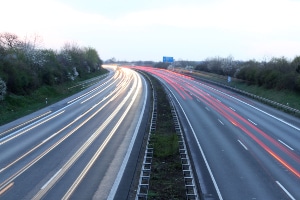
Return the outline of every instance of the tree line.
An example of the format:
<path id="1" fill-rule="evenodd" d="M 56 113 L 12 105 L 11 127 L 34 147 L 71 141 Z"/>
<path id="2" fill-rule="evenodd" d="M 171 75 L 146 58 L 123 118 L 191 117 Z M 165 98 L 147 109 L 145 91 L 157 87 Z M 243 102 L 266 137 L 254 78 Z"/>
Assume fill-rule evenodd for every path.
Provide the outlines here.
<path id="1" fill-rule="evenodd" d="M 246 81 L 250 85 L 255 85 L 262 86 L 268 89 L 277 89 L 279 90 L 286 89 L 295 91 L 300 92 L 300 56 L 295 57 L 292 61 L 290 61 L 283 57 L 279 58 L 273 58 L 269 61 L 265 61 L 259 62 L 254 60 L 244 61 L 236 61 L 230 56 L 226 58 L 214 57 L 216 58 L 209 58 L 204 61 L 200 62 L 195 68 L 197 70 L 223 75 L 234 77 Z"/>
<path id="2" fill-rule="evenodd" d="M 0 100 L 3 100 L 6 93 L 12 93 L 18 95 L 24 95 L 29 94 L 43 85 L 57 85 L 79 78 L 85 78 L 88 74 L 97 72 L 102 69 L 102 61 L 94 48 L 90 47 L 80 47 L 76 44 L 67 43 L 59 50 L 47 49 L 39 48 L 39 37 L 35 36 L 31 39 L 26 38 L 21 40 L 16 34 L 4 32 L 6 33 L 0 33 Z"/>

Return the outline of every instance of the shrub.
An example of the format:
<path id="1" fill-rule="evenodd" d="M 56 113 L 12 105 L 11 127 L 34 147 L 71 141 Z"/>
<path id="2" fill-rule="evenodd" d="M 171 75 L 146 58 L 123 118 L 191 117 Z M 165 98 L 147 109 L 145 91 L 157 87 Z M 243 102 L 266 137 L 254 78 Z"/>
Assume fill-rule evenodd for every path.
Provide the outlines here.
<path id="1" fill-rule="evenodd" d="M 5 94 L 6 96 L 6 91 L 7 89 L 6 84 L 2 79 L 0 76 L 0 100 L 4 100 Z"/>

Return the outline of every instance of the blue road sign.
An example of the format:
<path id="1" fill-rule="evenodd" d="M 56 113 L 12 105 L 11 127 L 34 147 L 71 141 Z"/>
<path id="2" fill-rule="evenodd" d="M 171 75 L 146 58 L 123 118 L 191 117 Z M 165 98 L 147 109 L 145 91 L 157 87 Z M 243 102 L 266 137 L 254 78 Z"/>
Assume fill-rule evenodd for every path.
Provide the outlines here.
<path id="1" fill-rule="evenodd" d="M 175 61 L 174 60 L 173 57 L 168 57 L 164 56 L 163 58 L 163 62 L 171 63 Z"/>

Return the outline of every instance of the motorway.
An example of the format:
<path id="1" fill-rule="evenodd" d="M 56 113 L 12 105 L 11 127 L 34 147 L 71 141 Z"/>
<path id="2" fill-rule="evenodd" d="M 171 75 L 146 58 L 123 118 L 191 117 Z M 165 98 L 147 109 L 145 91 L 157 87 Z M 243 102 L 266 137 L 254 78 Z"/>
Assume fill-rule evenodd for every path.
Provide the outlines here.
<path id="1" fill-rule="evenodd" d="M 0 199 L 112 199 L 120 195 L 127 195 L 132 177 L 129 173 L 125 173 L 129 162 L 137 163 L 131 160 L 134 153 L 139 151 L 139 144 L 144 133 L 143 128 L 144 113 L 147 112 L 148 99 L 148 87 L 143 77 L 134 71 L 126 68 L 111 67 L 108 75 L 96 84 L 75 95 L 39 111 L 8 124 L 0 127 Z M 123 191 L 119 190 L 123 187 Z"/>
<path id="2" fill-rule="evenodd" d="M 226 199 L 231 200 L 252 199 L 300 199 L 300 120 L 287 114 L 235 93 L 194 79 L 171 71 L 139 66 L 134 68 L 150 73 L 155 76 L 168 88 L 175 103 L 185 134 L 185 138 L 190 150 L 195 173 L 198 179 L 197 185 L 201 187 L 201 196 L 205 199 Z"/>

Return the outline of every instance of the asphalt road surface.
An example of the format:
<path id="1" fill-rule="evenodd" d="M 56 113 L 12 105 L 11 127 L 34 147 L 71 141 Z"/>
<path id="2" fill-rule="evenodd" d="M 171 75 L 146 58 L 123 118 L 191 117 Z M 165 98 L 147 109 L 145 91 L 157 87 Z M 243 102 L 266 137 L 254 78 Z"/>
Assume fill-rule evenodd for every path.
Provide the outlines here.
<path id="1" fill-rule="evenodd" d="M 114 67 L 105 78 L 82 92 L 30 115 L 0 127 L 0 199 L 109 199 L 113 199 L 117 194 L 124 177 L 128 178 L 126 187 L 130 187 L 131 177 L 124 173 L 129 162 L 131 155 L 135 150 L 138 137 L 141 137 L 140 132 L 148 98 L 148 88 L 144 79 L 137 73 L 129 69 Z"/>
<path id="2" fill-rule="evenodd" d="M 198 180 L 202 192 L 201 196 L 207 199 L 226 199 L 231 200 L 252 199 L 300 199 L 300 120 L 256 101 L 218 87 L 201 82 L 189 77 L 169 71 L 145 67 L 134 67 L 137 69 L 145 71 L 157 77 L 170 90 L 178 111 L 183 126 Z"/>

